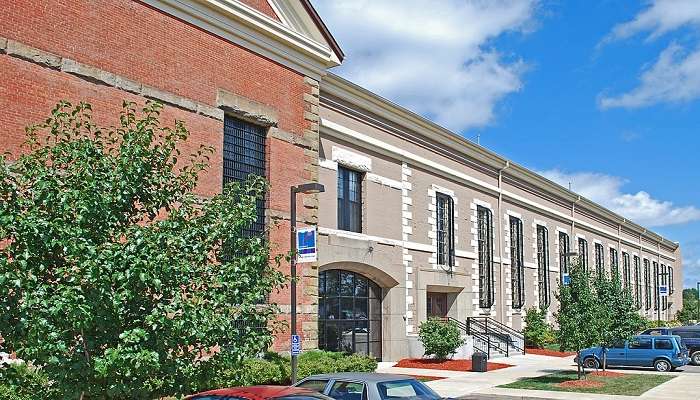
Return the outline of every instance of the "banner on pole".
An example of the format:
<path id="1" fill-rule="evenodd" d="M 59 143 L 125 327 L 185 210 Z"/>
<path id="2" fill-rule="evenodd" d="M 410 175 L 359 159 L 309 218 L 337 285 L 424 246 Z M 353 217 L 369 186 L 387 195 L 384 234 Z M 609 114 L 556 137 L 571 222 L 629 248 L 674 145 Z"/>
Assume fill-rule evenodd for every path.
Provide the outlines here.
<path id="1" fill-rule="evenodd" d="M 306 227 L 297 229 L 297 250 L 296 248 L 297 256 L 297 263 L 317 262 L 317 234 L 316 227 Z"/>

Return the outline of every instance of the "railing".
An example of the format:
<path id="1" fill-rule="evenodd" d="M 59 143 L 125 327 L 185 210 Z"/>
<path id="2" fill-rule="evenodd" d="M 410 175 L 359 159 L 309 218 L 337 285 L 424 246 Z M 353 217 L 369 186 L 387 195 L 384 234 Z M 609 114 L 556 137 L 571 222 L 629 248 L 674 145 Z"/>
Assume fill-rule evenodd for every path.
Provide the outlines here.
<path id="1" fill-rule="evenodd" d="M 492 349 L 499 352 L 507 357 L 512 353 L 525 354 L 525 347 L 524 338 L 522 334 L 514 329 L 488 317 L 468 317 L 465 326 L 465 332 L 475 337 L 475 348 L 480 351 L 484 351 L 480 348 L 476 347 L 476 339 L 480 339 L 488 348 L 487 355 L 490 359 Z"/>
<path id="2" fill-rule="evenodd" d="M 492 346 L 491 341 L 489 336 L 478 332 L 469 333 L 468 320 L 466 324 L 456 319 L 449 317 L 444 317 L 443 320 L 454 324 L 462 331 L 466 334 L 473 336 L 474 340 L 474 344 L 473 345 L 474 349 L 483 353 L 487 354 L 487 358 L 490 358 L 490 354 Z"/>

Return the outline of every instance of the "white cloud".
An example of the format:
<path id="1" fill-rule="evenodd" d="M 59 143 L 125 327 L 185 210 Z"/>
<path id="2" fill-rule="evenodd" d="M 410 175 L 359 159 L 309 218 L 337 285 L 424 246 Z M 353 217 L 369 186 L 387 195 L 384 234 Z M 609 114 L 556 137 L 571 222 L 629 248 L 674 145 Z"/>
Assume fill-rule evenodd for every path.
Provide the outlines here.
<path id="1" fill-rule="evenodd" d="M 589 172 L 568 173 L 556 169 L 539 172 L 545 177 L 565 187 L 570 183 L 573 191 L 593 201 L 597 202 L 628 219 L 645 226 L 661 226 L 679 224 L 700 220 L 700 209 L 693 206 L 678 207 L 671 202 L 653 198 L 649 193 L 642 191 L 635 193 L 623 193 L 622 188 L 627 181 L 619 177 Z"/>
<path id="2" fill-rule="evenodd" d="M 641 12 L 631 21 L 616 25 L 606 39 L 606 41 L 610 41 L 628 38 L 637 34 L 644 32 L 650 32 L 649 39 L 653 39 L 686 25 L 700 25 L 700 1 L 696 0 L 657 0 L 650 2 L 650 6 Z"/>
<path id="3" fill-rule="evenodd" d="M 615 96 L 601 95 L 599 99 L 599 106 L 604 109 L 617 107 L 628 108 L 637 108 L 662 103 L 675 103 L 692 101 L 700 96 L 700 48 L 693 51 L 687 51 L 678 44 L 673 43 L 662 51 L 654 64 L 642 71 L 638 86 L 626 93 Z M 602 44 L 631 37 L 645 32 L 649 33 L 647 40 L 652 40 L 683 27 L 700 28 L 700 0 L 655 0 L 650 2 L 648 7 L 635 16 L 631 21 L 616 25 L 608 36 L 603 40 Z"/>
<path id="4" fill-rule="evenodd" d="M 602 96 L 600 100 L 600 107 L 605 108 L 621 107 L 628 108 L 636 108 L 666 102 L 670 103 L 690 101 L 700 97 L 700 49 L 686 55 L 681 45 L 672 44 L 661 53 L 656 63 L 641 74 L 639 86 L 627 93 L 612 97 Z"/>
<path id="5" fill-rule="evenodd" d="M 507 32 L 524 32 L 532 27 L 533 17 L 538 0 L 451 0 L 438 3 L 427 0 L 342 0 L 324 1 L 318 0 L 313 2 L 348 55 L 339 73 L 351 80 L 429 118 L 454 130 L 461 130 L 490 123 L 494 117 L 494 107 L 503 97 L 522 88 L 521 77 L 526 68 L 521 60 L 510 61 L 496 49 L 489 46 L 491 40 Z"/>

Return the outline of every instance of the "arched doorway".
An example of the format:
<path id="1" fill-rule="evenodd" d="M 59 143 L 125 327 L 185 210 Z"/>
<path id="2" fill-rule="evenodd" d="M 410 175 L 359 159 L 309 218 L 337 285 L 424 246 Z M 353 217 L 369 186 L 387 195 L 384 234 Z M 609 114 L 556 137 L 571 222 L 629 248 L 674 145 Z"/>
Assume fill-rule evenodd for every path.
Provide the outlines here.
<path id="1" fill-rule="evenodd" d="M 361 274 L 345 270 L 331 269 L 319 273 L 319 315 L 318 319 L 319 339 L 319 348 L 331 351 L 342 351 L 370 355 L 381 360 L 381 288 L 375 283 Z"/>

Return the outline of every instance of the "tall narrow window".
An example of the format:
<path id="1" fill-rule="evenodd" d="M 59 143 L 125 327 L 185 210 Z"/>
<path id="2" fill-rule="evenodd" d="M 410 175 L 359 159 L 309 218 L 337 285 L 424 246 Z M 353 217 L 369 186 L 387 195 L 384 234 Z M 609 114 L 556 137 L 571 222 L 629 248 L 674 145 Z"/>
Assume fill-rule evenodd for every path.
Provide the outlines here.
<path id="1" fill-rule="evenodd" d="M 337 190 L 338 200 L 337 205 L 338 229 L 347 231 L 358 232 L 362 232 L 362 173 L 338 166 L 338 177 Z"/>
<path id="2" fill-rule="evenodd" d="M 538 284 L 539 302 L 542 309 L 548 308 L 551 302 L 549 286 L 549 277 L 548 273 L 549 269 L 549 255 L 548 232 L 546 227 L 539 225 L 537 227 L 537 250 L 538 272 Z"/>
<path id="3" fill-rule="evenodd" d="M 477 210 L 478 242 L 479 280 L 479 303 L 481 308 L 490 308 L 493 304 L 495 294 L 493 284 L 494 278 L 493 273 L 493 230 L 492 213 L 490 209 L 478 205 Z"/>
<path id="4" fill-rule="evenodd" d="M 661 268 L 660 272 L 661 280 L 660 284 L 662 285 L 666 285 L 666 292 L 668 295 L 668 274 L 667 269 L 665 264 L 661 264 Z M 668 308 L 668 296 L 664 296 L 663 298 L 660 298 L 661 304 L 661 310 L 664 311 Z"/>
<path id="5" fill-rule="evenodd" d="M 437 264 L 444 266 L 446 270 L 451 271 L 453 266 L 454 254 L 454 213 L 453 209 L 454 205 L 453 198 L 442 193 L 437 193 L 436 200 L 436 219 L 437 241 Z"/>
<path id="6" fill-rule="evenodd" d="M 637 309 L 642 309 L 642 294 L 641 271 L 640 260 L 639 256 L 634 256 L 634 294 L 635 302 Z"/>
<path id="7" fill-rule="evenodd" d="M 511 268 L 512 298 L 512 308 L 519 309 L 523 307 L 525 303 L 523 253 L 523 226 L 522 221 L 518 218 L 510 216 L 510 246 Z"/>
<path id="8" fill-rule="evenodd" d="M 669 284 L 669 294 L 673 294 L 674 292 L 674 282 L 673 269 L 669 264 L 668 268 Z"/>
<path id="9" fill-rule="evenodd" d="M 599 279 L 605 276 L 605 265 L 604 248 L 601 243 L 595 243 L 595 260 L 596 274 Z"/>
<path id="10" fill-rule="evenodd" d="M 644 276 L 645 298 L 645 310 L 650 310 L 652 305 L 652 295 L 651 278 L 650 263 L 648 259 L 643 259 L 644 267 Z"/>
<path id="11" fill-rule="evenodd" d="M 267 130 L 263 127 L 225 115 L 224 120 L 223 167 L 223 185 L 233 182 L 243 182 L 251 175 L 266 177 L 266 152 L 265 143 Z M 263 235 L 265 228 L 265 199 L 259 199 L 256 204 L 256 219 L 249 228 L 244 230 L 244 235 Z"/>
<path id="12" fill-rule="evenodd" d="M 610 248 L 610 263 L 611 275 L 611 279 L 617 280 L 619 282 L 620 277 L 619 274 L 619 262 L 618 253 L 616 249 Z"/>
<path id="13" fill-rule="evenodd" d="M 659 309 L 659 271 L 658 264 L 655 260 L 653 263 L 654 287 L 654 309 L 655 311 Z"/>
<path id="14" fill-rule="evenodd" d="M 559 253 L 560 281 L 563 285 L 563 277 L 569 273 L 569 261 L 567 255 L 570 251 L 570 246 L 569 235 L 565 233 L 560 231 L 558 236 L 559 242 Z"/>
<path id="15" fill-rule="evenodd" d="M 627 252 L 623 252 L 622 254 L 623 258 L 623 287 L 626 291 L 631 289 L 630 284 L 631 269 L 630 262 L 630 258 L 628 253 Z"/>
<path id="16" fill-rule="evenodd" d="M 584 270 L 587 271 L 589 270 L 589 266 L 588 245 L 587 240 L 583 238 L 578 238 L 578 247 L 579 261 Z"/>

